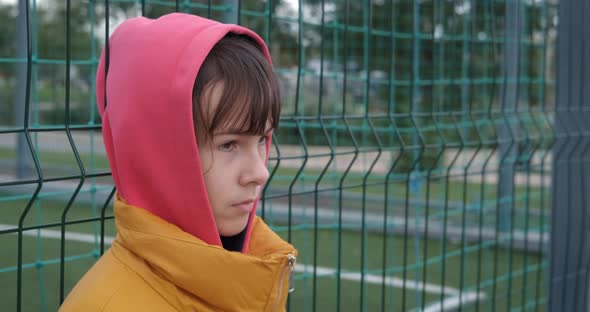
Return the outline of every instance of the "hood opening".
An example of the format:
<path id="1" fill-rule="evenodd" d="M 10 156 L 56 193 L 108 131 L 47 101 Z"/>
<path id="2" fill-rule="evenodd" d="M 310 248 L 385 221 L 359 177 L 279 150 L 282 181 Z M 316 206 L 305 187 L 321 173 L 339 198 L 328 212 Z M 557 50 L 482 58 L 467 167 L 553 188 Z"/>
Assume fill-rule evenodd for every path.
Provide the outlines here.
<path id="1" fill-rule="evenodd" d="M 257 34 L 241 26 L 221 23 L 189 14 L 173 13 L 154 19 L 141 17 L 129 19 L 121 24 L 110 37 L 108 50 L 103 49 L 97 71 L 97 105 L 102 118 L 103 137 L 115 184 L 121 196 L 130 204 L 144 209 L 209 244 L 223 246 L 222 241 L 217 229 L 210 206 L 198 153 L 195 121 L 193 117 L 193 96 L 196 78 L 203 63 L 218 42 L 228 34 L 245 35 L 247 39 L 256 44 L 264 60 L 271 64 L 270 56 L 265 44 Z M 273 101 L 279 96 L 271 92 L 253 92 L 247 97 L 252 105 Z M 256 206 L 254 206 L 247 227 L 243 232 L 242 253 L 247 251 Z M 217 120 L 225 120 L 235 112 L 229 105 L 225 113 L 213 118 L 211 125 Z M 269 108 L 269 115 L 276 116 L 272 123 L 278 123 L 279 109 L 277 105 Z M 245 119 L 244 129 L 258 129 L 257 123 L 248 122 L 256 119 Z M 252 112 L 257 111 L 244 105 L 237 105 L 239 109 L 245 109 Z M 223 92 L 228 101 L 237 95 Z M 265 90 L 263 85 L 257 85 L 258 90 Z M 267 141 L 267 159 L 270 145 Z M 107 69 L 106 53 L 109 61 Z"/>

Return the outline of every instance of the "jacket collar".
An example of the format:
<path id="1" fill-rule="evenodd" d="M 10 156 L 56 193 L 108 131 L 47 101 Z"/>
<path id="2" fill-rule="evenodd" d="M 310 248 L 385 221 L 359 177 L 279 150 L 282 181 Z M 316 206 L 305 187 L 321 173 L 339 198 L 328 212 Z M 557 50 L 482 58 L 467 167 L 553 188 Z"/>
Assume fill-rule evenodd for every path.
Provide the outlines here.
<path id="1" fill-rule="evenodd" d="M 210 245 L 163 220 L 140 208 L 129 205 L 117 196 L 114 207 L 115 217 L 118 234 L 113 247 L 113 254 L 120 259 L 129 259 L 127 265 L 138 274 L 164 298 L 179 310 L 200 310 L 205 303 L 212 310 L 235 311 L 274 311 L 275 307 L 284 304 L 289 272 L 294 265 L 291 261 L 296 254 L 295 248 L 276 235 L 259 217 L 254 220 L 250 246 L 247 254 L 228 251 L 216 245 Z M 129 252 L 135 256 L 129 257 L 122 254 Z"/>

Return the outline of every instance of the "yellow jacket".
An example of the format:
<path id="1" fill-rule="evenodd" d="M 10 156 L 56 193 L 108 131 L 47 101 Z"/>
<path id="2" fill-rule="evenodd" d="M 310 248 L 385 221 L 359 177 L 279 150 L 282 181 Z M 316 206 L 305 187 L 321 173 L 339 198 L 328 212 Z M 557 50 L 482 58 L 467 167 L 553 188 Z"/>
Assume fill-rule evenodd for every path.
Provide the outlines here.
<path id="1" fill-rule="evenodd" d="M 75 311 L 143 311 L 284 311 L 295 262 L 296 250 L 273 232 L 260 218 L 256 217 L 252 226 L 252 234 L 247 253 L 230 252 L 216 245 L 210 245 L 140 208 L 129 205 L 118 197 L 114 206 L 116 225 L 118 234 L 112 246 L 99 260 L 68 295 L 60 310 L 64 312 Z"/>

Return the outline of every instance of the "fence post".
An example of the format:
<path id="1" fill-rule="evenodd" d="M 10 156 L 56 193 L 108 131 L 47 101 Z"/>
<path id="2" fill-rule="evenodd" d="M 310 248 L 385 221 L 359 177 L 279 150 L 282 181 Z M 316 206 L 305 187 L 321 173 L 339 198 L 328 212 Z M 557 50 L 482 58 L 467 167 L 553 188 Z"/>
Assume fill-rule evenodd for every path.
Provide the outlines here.
<path id="1" fill-rule="evenodd" d="M 24 61 L 27 57 L 27 44 L 28 40 L 27 35 L 26 5 L 25 1 L 19 1 L 17 21 L 16 51 L 16 57 L 20 59 L 16 66 L 16 90 L 14 108 L 16 126 L 23 126 L 25 118 L 29 118 L 25 114 L 25 108 L 27 77 L 27 63 Z M 15 174 L 17 179 L 23 179 L 31 175 L 32 171 L 31 165 L 31 158 L 25 137 L 19 132 L 16 137 L 16 170 Z"/>
<path id="2" fill-rule="evenodd" d="M 518 144 L 515 138 L 518 127 L 512 120 L 517 109 L 519 97 L 519 85 L 517 80 L 519 77 L 521 35 L 523 26 L 521 4 L 519 0 L 507 0 L 505 7 L 506 12 L 505 27 L 504 63 L 503 74 L 505 80 L 503 88 L 501 110 L 503 122 L 498 128 L 499 150 L 500 159 L 499 176 L 499 219 L 500 231 L 505 233 L 510 231 L 512 223 L 512 201 L 514 194 L 515 163 L 518 152 Z"/>
<path id="3" fill-rule="evenodd" d="M 590 108 L 589 97 L 590 82 L 586 75 L 590 70 L 590 33 L 585 20 L 590 16 L 590 7 L 587 0 L 560 1 L 557 54 L 557 90 L 555 108 L 555 133 L 556 139 L 553 151 L 552 205 L 551 220 L 550 264 L 547 311 L 590 311 L 590 306 L 588 300 L 590 288 L 588 284 L 588 271 L 590 247 L 588 213 L 590 194 L 590 143 L 588 134 L 590 133 Z"/>

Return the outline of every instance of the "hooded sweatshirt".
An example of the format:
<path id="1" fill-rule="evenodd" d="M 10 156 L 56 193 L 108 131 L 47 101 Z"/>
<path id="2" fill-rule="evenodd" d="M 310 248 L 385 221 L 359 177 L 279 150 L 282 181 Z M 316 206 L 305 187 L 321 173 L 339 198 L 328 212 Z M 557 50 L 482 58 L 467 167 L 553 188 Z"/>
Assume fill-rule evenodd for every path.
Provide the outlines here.
<path id="1" fill-rule="evenodd" d="M 270 57 L 265 44 L 257 34 L 243 27 L 220 23 L 193 15 L 173 13 L 154 20 L 142 17 L 129 19 L 120 25 L 110 38 L 108 49 L 103 50 L 97 71 L 97 101 L 102 120 L 104 142 L 117 191 L 114 207 L 117 236 L 112 246 L 68 295 L 60 311 L 283 311 L 296 255 L 295 249 L 270 230 L 255 214 L 256 200 L 245 231 L 242 252 L 231 252 L 223 249 L 210 206 L 201 167 L 192 117 L 192 90 L 199 68 L 214 45 L 228 33 L 248 35 L 256 41 L 270 63 Z"/>

